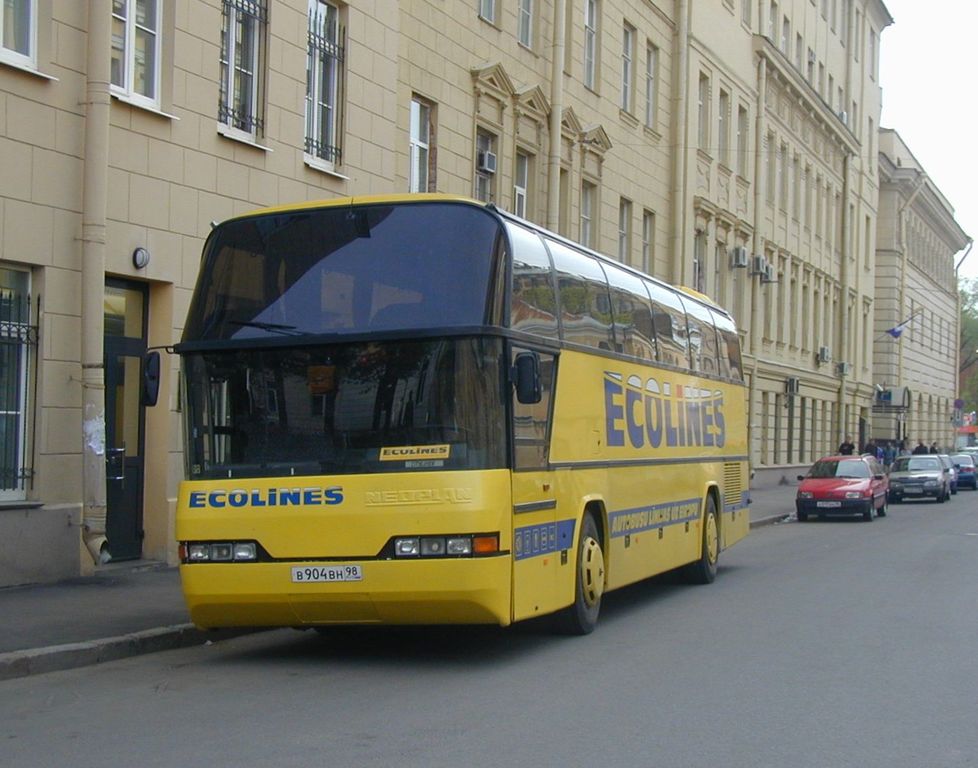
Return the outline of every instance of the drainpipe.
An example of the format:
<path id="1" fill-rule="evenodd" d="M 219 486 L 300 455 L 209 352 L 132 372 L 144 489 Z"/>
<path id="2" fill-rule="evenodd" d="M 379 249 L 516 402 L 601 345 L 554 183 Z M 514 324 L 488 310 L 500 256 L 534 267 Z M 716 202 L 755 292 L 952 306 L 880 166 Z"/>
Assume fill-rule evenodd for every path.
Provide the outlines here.
<path id="1" fill-rule="evenodd" d="M 841 360 L 852 365 L 849 341 L 849 313 L 850 263 L 850 229 L 851 225 L 849 213 L 850 169 L 852 156 L 848 151 L 843 158 L 843 171 L 842 218 L 841 247 L 840 251 L 841 263 L 841 292 L 838 347 Z M 841 445 L 847 432 L 845 420 L 845 407 L 847 392 L 847 377 L 844 370 L 839 370 L 838 410 L 839 414 L 837 441 Z"/>
<path id="2" fill-rule="evenodd" d="M 923 171 L 917 170 L 913 189 L 905 201 L 898 207 L 896 212 L 898 243 L 898 248 L 901 262 L 900 269 L 900 281 L 897 316 L 896 322 L 901 322 L 906 310 L 904 305 L 906 300 L 909 259 L 906 232 L 906 210 L 913 202 L 923 187 L 927 177 Z M 904 344 L 897 344 L 897 365 L 896 372 L 899 384 L 905 386 L 902 375 L 903 371 Z M 909 435 L 910 417 L 914 415 L 913 428 L 919 432 L 922 425 L 917 423 L 920 414 L 910 414 L 910 406 L 905 414 L 903 429 Z"/>
<path id="3" fill-rule="evenodd" d="M 83 470 L 83 505 L 82 518 L 84 543 L 96 564 L 110 560 L 106 536 L 106 514 L 105 419 L 103 330 L 108 160 L 110 106 L 111 0 L 88 0 L 87 71 L 85 102 L 85 133 L 83 177 L 82 241 L 81 354 L 83 399 L 83 441 L 82 448 Z"/>
<path id="4" fill-rule="evenodd" d="M 687 285 L 685 252 L 686 232 L 685 216 L 686 210 L 686 172 L 689 150 L 687 139 L 689 135 L 687 107 L 688 95 L 688 39 L 689 35 L 688 0 L 676 0 L 675 9 L 677 24 L 673 56 L 675 63 L 673 79 L 673 90 L 676 98 L 672 116 L 672 134 L 674 138 L 673 167 L 672 235 L 673 243 L 672 253 L 671 280 L 674 284 Z"/>
<path id="5" fill-rule="evenodd" d="M 549 127 L 550 141 L 548 183 L 549 187 L 547 217 L 547 228 L 554 232 L 558 232 L 560 203 L 560 161 L 562 145 L 562 134 L 561 127 L 563 107 L 563 66 L 565 55 L 566 17 L 566 0 L 557 0 L 554 4 L 554 37 L 552 46 L 551 101 L 550 123 Z"/>
<path id="6" fill-rule="evenodd" d="M 764 254 L 763 220 L 767 178 L 764 169 L 764 142 L 766 138 L 765 116 L 766 106 L 766 59 L 762 56 L 757 59 L 757 110 L 755 120 L 754 187 L 754 224 L 752 256 Z M 757 411 L 759 394 L 758 379 L 759 359 L 762 346 L 760 336 L 761 332 L 760 325 L 761 284 L 759 275 L 750 275 L 750 344 L 749 351 L 752 356 L 748 413 L 749 443 L 749 453 L 752 466 L 757 467 L 760 457 L 755 447 L 758 442 L 754 433 L 754 418 Z M 753 272 L 752 264 L 748 269 Z"/>

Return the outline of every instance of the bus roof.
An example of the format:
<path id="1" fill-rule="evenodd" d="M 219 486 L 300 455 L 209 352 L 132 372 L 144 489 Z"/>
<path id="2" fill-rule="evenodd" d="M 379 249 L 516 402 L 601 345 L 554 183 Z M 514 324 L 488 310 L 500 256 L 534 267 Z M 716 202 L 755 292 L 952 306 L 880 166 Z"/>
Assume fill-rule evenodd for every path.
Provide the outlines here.
<path id="1" fill-rule="evenodd" d="M 360 205 L 404 203 L 440 202 L 455 202 L 469 204 L 479 207 L 488 207 L 482 202 L 463 196 L 438 193 L 397 193 L 354 196 L 284 204 L 256 209 L 229 217 L 225 222 L 262 215 L 335 207 L 350 207 Z"/>

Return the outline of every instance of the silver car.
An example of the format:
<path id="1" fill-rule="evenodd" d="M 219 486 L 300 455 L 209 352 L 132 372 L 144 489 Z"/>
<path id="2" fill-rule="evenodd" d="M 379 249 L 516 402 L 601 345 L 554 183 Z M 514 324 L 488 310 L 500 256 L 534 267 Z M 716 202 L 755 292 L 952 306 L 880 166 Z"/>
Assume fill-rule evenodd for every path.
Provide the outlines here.
<path id="1" fill-rule="evenodd" d="M 933 497 L 937 502 L 945 502 L 951 497 L 950 477 L 944 464 L 937 454 L 921 454 L 896 457 L 891 466 L 889 476 L 889 490 L 888 499 L 890 503 L 900 502 L 907 498 Z"/>

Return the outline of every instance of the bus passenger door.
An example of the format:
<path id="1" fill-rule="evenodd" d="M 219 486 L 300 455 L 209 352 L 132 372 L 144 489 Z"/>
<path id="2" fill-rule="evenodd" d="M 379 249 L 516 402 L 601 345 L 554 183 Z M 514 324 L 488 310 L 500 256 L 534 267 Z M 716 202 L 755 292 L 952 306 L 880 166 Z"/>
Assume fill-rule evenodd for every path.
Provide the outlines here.
<path id="1" fill-rule="evenodd" d="M 514 370 L 520 369 L 516 359 L 534 354 L 539 362 L 539 400 L 535 402 L 521 402 L 519 387 L 512 387 L 512 436 L 514 448 L 512 482 L 513 514 L 513 603 L 514 621 L 552 612 L 556 607 L 557 572 L 560 566 L 560 545 L 561 535 L 556 517 L 557 501 L 552 472 L 548 470 L 552 414 L 553 389 L 556 361 L 554 354 L 513 347 L 511 356 Z"/>

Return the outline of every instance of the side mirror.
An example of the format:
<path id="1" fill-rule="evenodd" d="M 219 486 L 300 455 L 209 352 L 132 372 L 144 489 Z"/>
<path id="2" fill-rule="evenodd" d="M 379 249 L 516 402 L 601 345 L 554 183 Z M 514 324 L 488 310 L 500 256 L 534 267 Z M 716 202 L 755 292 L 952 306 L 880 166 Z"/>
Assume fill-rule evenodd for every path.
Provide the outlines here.
<path id="1" fill-rule="evenodd" d="M 152 407 L 157 404 L 159 394 L 161 371 L 161 357 L 159 351 L 150 351 L 144 357 L 142 371 L 142 390 L 141 397 L 143 406 Z"/>
<path id="2" fill-rule="evenodd" d="M 532 404 L 539 403 L 542 398 L 542 387 L 540 375 L 540 358 L 536 352 L 525 351 L 517 354 L 513 369 L 515 389 L 518 402 L 525 404 Z"/>

